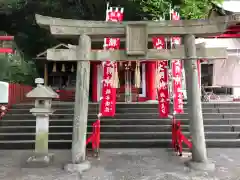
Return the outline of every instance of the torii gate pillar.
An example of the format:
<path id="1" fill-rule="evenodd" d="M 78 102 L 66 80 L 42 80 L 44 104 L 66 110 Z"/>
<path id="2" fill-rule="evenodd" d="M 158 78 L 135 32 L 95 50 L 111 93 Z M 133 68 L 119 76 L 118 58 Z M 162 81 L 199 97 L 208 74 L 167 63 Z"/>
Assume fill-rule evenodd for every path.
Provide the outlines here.
<path id="1" fill-rule="evenodd" d="M 79 61 L 85 59 L 90 55 L 91 49 L 91 38 L 84 34 L 79 37 L 79 44 L 76 50 L 76 55 L 78 59 L 77 63 L 76 76 L 76 83 L 75 98 L 74 115 L 73 124 L 72 147 L 72 163 L 65 165 L 64 169 L 70 172 L 82 172 L 88 170 L 90 167 L 90 163 L 86 159 L 86 136 L 87 132 L 88 110 L 89 89 L 90 73 L 90 61 Z"/>
<path id="2" fill-rule="evenodd" d="M 201 101 L 201 94 L 198 82 L 197 60 L 195 40 L 195 35 L 185 35 L 183 39 L 184 42 L 186 59 L 188 59 L 184 61 L 185 76 L 186 80 L 187 98 L 188 103 L 187 105 L 189 110 L 188 112 L 191 119 L 189 120 L 190 124 L 190 133 L 192 137 L 192 160 L 186 163 L 193 169 L 208 171 L 213 171 L 215 168 L 215 164 L 208 162 L 206 146 L 205 139 L 203 119 Z"/>

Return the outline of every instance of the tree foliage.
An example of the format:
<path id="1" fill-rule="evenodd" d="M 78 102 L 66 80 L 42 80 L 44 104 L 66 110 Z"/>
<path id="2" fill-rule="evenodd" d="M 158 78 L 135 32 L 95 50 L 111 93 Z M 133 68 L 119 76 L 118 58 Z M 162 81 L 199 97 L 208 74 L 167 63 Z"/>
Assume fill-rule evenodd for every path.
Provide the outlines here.
<path id="1" fill-rule="evenodd" d="M 139 8 L 143 11 L 145 16 L 149 19 L 157 20 L 162 19 L 169 19 L 169 14 L 171 9 L 175 9 L 179 12 L 182 19 L 203 19 L 207 18 L 209 10 L 212 8 L 212 3 L 222 3 L 222 0 L 134 0 L 138 2 L 139 2 L 140 6 Z"/>

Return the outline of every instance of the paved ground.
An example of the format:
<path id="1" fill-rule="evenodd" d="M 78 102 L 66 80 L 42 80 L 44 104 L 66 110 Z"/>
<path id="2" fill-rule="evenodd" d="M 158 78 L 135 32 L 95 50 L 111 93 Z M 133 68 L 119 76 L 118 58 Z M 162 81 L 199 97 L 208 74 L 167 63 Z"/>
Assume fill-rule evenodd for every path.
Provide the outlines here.
<path id="1" fill-rule="evenodd" d="M 35 169 L 36 168 L 21 168 L 21 160 L 26 151 L 0 151 L 0 179 L 3 180 L 80 180 L 78 179 L 87 180 L 240 180 L 240 149 L 208 149 L 210 159 L 214 161 L 217 167 L 215 172 L 211 173 L 191 171 L 182 164 L 188 158 L 180 158 L 173 155 L 173 153 L 163 149 L 112 149 L 110 150 L 101 150 L 101 160 L 92 159 L 90 156 L 89 159 L 92 163 L 92 168 L 81 177 L 77 174 L 68 174 L 62 170 L 63 165 L 70 159 L 70 151 L 54 151 L 55 155 L 55 159 L 54 163 L 51 167 Z"/>

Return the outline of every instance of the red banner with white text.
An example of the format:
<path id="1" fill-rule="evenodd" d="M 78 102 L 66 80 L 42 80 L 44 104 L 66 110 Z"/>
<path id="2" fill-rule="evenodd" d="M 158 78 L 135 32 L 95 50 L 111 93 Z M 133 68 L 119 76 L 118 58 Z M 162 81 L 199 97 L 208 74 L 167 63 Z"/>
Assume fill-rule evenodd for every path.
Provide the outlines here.
<path id="1" fill-rule="evenodd" d="M 116 87 L 114 87 L 114 76 L 117 75 L 113 73 L 117 73 L 117 64 L 116 62 L 112 62 L 109 60 L 107 61 L 102 63 L 103 67 L 103 78 L 102 95 L 101 108 L 101 112 L 100 112 L 102 116 L 111 116 L 111 117 L 115 115 L 116 107 Z M 119 22 L 123 20 L 123 8 L 120 8 L 116 7 L 117 8 L 110 7 L 111 8 L 107 9 L 107 13 L 106 21 L 117 22 Z M 104 49 L 107 50 L 112 50 L 119 49 L 120 47 L 120 38 L 105 38 L 104 41 Z"/>
<path id="2" fill-rule="evenodd" d="M 159 81 L 155 83 L 158 85 L 156 86 L 157 90 L 158 98 L 158 104 L 159 116 L 162 117 L 168 117 L 170 111 L 169 106 L 169 101 L 168 82 L 168 61 L 166 60 L 160 60 L 162 61 L 157 61 L 156 66 L 156 81 Z M 152 38 L 153 46 L 156 49 L 164 49 L 166 48 L 165 39 L 164 37 L 154 37 Z"/>
<path id="3" fill-rule="evenodd" d="M 182 60 L 173 60 L 172 63 L 172 70 L 173 88 L 173 109 L 176 114 L 184 113 L 183 106 L 183 102 L 184 96 L 183 98 L 182 83 L 182 70 L 183 66 L 182 64 Z M 181 43 L 181 38 L 179 37 L 172 37 L 171 40 L 171 45 L 173 49 L 175 45 L 180 45 Z M 173 10 L 171 10 L 171 20 L 180 20 L 180 16 L 179 13 Z"/>
<path id="4" fill-rule="evenodd" d="M 165 38 L 163 37 L 154 37 L 152 38 L 153 46 L 155 49 L 165 49 L 166 45 L 165 44 Z"/>
<path id="5" fill-rule="evenodd" d="M 160 76 L 159 83 L 157 89 L 158 97 L 159 107 L 158 105 L 159 113 L 160 117 L 168 117 L 170 111 L 169 106 L 169 99 L 168 82 L 168 62 L 167 60 L 157 61 L 157 69 L 158 73 Z"/>
<path id="6" fill-rule="evenodd" d="M 107 61 L 105 62 L 103 62 L 103 80 L 102 84 L 103 84 L 102 88 L 102 92 L 101 109 L 101 116 L 114 116 L 115 114 L 116 106 L 115 108 L 116 98 L 116 88 L 113 88 L 113 77 L 115 69 L 115 66 L 113 62 Z"/>
<path id="7" fill-rule="evenodd" d="M 184 113 L 183 108 L 183 100 L 182 83 L 182 60 L 172 60 L 172 70 L 173 88 L 173 106 L 174 104 L 173 110 L 174 108 L 174 113 L 179 114 Z"/>

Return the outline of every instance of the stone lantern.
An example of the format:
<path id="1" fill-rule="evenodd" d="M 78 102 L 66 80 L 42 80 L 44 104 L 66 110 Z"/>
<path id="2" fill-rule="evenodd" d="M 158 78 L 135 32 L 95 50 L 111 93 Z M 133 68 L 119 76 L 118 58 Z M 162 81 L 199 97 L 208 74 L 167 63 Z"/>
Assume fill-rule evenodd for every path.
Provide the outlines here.
<path id="1" fill-rule="evenodd" d="M 53 114 L 54 110 L 52 108 L 52 99 L 57 98 L 58 98 L 58 94 L 51 89 L 50 87 L 42 85 L 43 83 L 44 85 L 44 80 L 40 78 L 38 78 L 34 81 L 37 85 L 37 87 L 33 89 L 33 90 L 26 94 L 26 97 L 30 98 L 35 99 L 35 105 L 30 111 L 35 117 L 36 115 L 36 125 L 35 146 L 35 150 L 34 154 L 27 159 L 27 163 L 30 164 L 34 163 L 35 164 L 42 164 L 47 165 L 51 162 L 53 155 L 48 154 L 48 144 L 49 122 L 49 116 Z"/>

